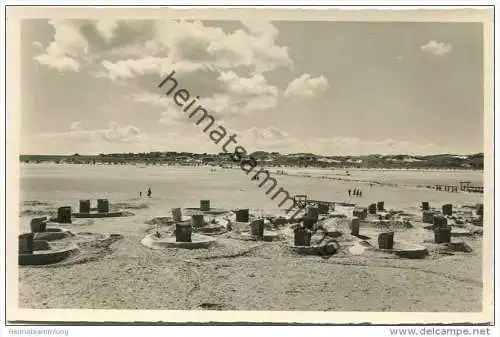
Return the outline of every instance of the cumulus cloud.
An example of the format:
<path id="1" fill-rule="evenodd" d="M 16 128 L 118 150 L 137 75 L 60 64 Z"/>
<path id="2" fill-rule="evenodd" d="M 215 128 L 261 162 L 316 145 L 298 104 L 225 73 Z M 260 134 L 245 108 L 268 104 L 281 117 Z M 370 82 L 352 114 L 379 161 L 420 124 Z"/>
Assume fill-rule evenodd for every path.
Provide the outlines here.
<path id="1" fill-rule="evenodd" d="M 257 35 L 249 34 L 242 30 L 238 30 L 219 39 L 211 42 L 206 50 L 218 61 L 214 63 L 220 67 L 226 69 L 241 66 L 247 66 L 252 68 L 254 73 L 263 73 L 280 67 L 293 68 L 293 64 L 288 54 L 288 47 L 275 45 L 274 35 L 269 35 L 269 28 L 265 29 L 261 28 L 263 26 L 250 26 L 255 28 L 250 30 Z"/>
<path id="2" fill-rule="evenodd" d="M 118 28 L 118 22 L 117 20 L 107 19 L 102 19 L 94 22 L 95 27 L 97 31 L 98 31 L 100 35 L 106 42 L 110 42 L 114 35 L 115 30 Z"/>
<path id="3" fill-rule="evenodd" d="M 148 73 L 163 74 L 166 69 L 174 69 L 179 73 L 188 73 L 203 69 L 220 70 L 228 70 L 246 66 L 253 74 L 262 73 L 281 67 L 291 68 L 293 64 L 289 57 L 287 47 L 277 45 L 275 39 L 278 31 L 271 23 L 263 22 L 244 23 L 251 34 L 241 29 L 228 33 L 217 27 L 210 27 L 199 21 L 188 22 L 190 21 L 156 20 L 153 25 L 153 36 L 139 45 L 121 47 L 120 50 L 130 55 L 136 55 L 135 59 L 122 59 L 118 61 L 102 60 L 101 64 L 103 72 L 107 74 L 110 79 L 125 78 L 130 78 Z"/>
<path id="4" fill-rule="evenodd" d="M 155 106 L 162 107 L 167 107 L 172 105 L 172 99 L 166 96 L 148 92 L 143 92 L 136 94 L 132 94 L 130 97 L 132 101 L 142 103 L 147 103 Z"/>
<path id="5" fill-rule="evenodd" d="M 162 111 L 161 116 L 158 122 L 164 125 L 170 126 L 189 121 L 188 117 L 181 110 L 174 107 Z"/>
<path id="6" fill-rule="evenodd" d="M 104 130 L 100 132 L 98 132 L 104 140 L 111 141 L 131 141 L 135 140 L 140 137 L 141 132 L 137 127 L 129 125 L 123 127 L 119 124 L 115 122 L 111 122 L 109 129 Z"/>
<path id="7" fill-rule="evenodd" d="M 129 20 L 75 20 L 57 21 L 51 20 L 55 30 L 54 40 L 41 54 L 35 57 L 38 62 L 61 71 L 80 71 L 84 66 L 92 76 L 108 79 L 123 84 L 128 84 L 145 76 L 162 76 L 175 70 L 178 81 L 186 76 L 195 81 L 203 75 L 201 101 L 217 114 L 236 115 L 271 109 L 278 104 L 279 89 L 267 83 L 265 73 L 280 67 L 294 68 L 288 53 L 288 48 L 277 44 L 278 29 L 271 23 L 264 21 L 249 21 L 242 22 L 244 28 L 228 32 L 218 27 L 212 27 L 201 21 L 169 20 L 151 20 L 143 27 Z M 138 34 L 137 38 L 130 39 L 130 44 L 111 46 L 103 52 L 101 47 L 97 47 L 96 52 L 82 34 L 82 27 L 89 24 L 93 26 L 100 36 L 107 42 L 119 37 L 122 31 L 117 29 L 122 26 L 124 31 L 130 29 Z M 142 95 L 133 97 L 134 101 L 165 107 L 163 122 L 175 114 L 166 101 L 169 99 Z"/>
<path id="8" fill-rule="evenodd" d="M 141 58 L 120 60 L 115 62 L 104 60 L 101 61 L 101 77 L 107 77 L 112 80 L 117 80 L 130 79 L 149 74 L 163 74 L 168 73 L 174 69 L 177 74 L 184 74 L 189 73 L 206 68 L 203 64 L 186 61 L 175 61 L 167 57 L 160 57 L 148 56 Z"/>
<path id="9" fill-rule="evenodd" d="M 141 131 L 134 126 L 122 126 L 118 123 L 114 122 L 110 122 L 107 129 L 88 130 L 83 128 L 81 122 L 78 121 L 71 124 L 70 131 L 55 133 L 45 133 L 39 134 L 40 138 L 65 140 L 66 139 L 71 139 L 83 141 L 92 141 L 121 142 L 134 142 L 141 138 Z"/>
<path id="10" fill-rule="evenodd" d="M 288 133 L 273 126 L 263 127 L 264 128 L 253 127 L 244 131 L 236 131 L 238 143 L 242 146 L 249 152 L 262 150 L 267 151 L 281 151 L 285 148 L 289 149 L 296 141 Z"/>
<path id="11" fill-rule="evenodd" d="M 70 20 L 50 20 L 49 23 L 54 27 L 55 33 L 53 40 L 43 52 L 33 58 L 41 64 L 61 71 L 69 70 L 77 72 L 80 70 L 81 66 L 82 58 L 88 54 L 89 46 L 87 41 L 80 32 L 80 24 L 78 21 Z"/>
<path id="12" fill-rule="evenodd" d="M 388 139 L 377 141 L 368 141 L 353 137 L 336 137 L 332 138 L 324 138 L 314 139 L 310 144 L 310 151 L 320 154 L 329 155 L 358 155 L 378 153 L 379 154 L 406 154 L 410 155 L 443 153 L 443 149 L 435 144 L 425 144 L 408 141 L 400 141 Z"/>
<path id="13" fill-rule="evenodd" d="M 155 52 L 166 52 L 171 59 L 179 60 L 202 61 L 210 61 L 210 55 L 207 50 L 211 43 L 221 39 L 226 35 L 222 29 L 217 27 L 211 27 L 205 26 L 202 22 L 198 21 L 190 22 L 182 20 L 178 21 L 170 20 L 159 20 L 154 22 L 154 29 L 155 35 L 149 43 L 149 46 L 153 48 Z"/>
<path id="14" fill-rule="evenodd" d="M 247 66 L 260 73 L 280 67 L 291 67 L 292 63 L 289 57 L 287 47 L 277 45 L 275 41 L 277 30 L 271 23 L 259 22 L 245 23 L 251 34 L 241 29 L 226 34 L 221 28 L 207 26 L 199 21 L 188 22 L 183 20 L 179 21 L 162 20 L 154 22 L 155 36 L 148 42 L 149 52 L 160 53 L 165 53 L 174 60 L 186 60 L 197 63 L 201 63 L 222 69 L 229 69 L 241 66 Z"/>
<path id="15" fill-rule="evenodd" d="M 238 111 L 243 111 L 243 113 L 250 113 L 255 111 L 271 109 L 277 105 L 277 98 L 273 96 L 259 96 L 247 101 L 240 101 L 240 105 L 242 105 L 241 109 Z"/>
<path id="16" fill-rule="evenodd" d="M 249 138 L 253 140 L 260 140 L 269 141 L 284 140 L 290 137 L 287 133 L 273 126 L 268 126 L 270 127 L 262 128 L 253 127 L 240 134 L 244 138 Z"/>
<path id="17" fill-rule="evenodd" d="M 163 132 L 159 134 L 144 134 L 137 128 L 133 126 L 122 126 L 112 121 L 106 129 L 91 130 L 83 129 L 80 124 L 68 132 L 39 134 L 28 139 L 23 139 L 23 151 L 29 152 L 32 148 L 40 152 L 58 152 L 66 147 L 70 153 L 76 149 L 89 153 L 100 153 L 105 148 L 107 152 L 134 152 L 165 151 L 220 152 L 220 146 L 215 144 L 203 133 L 197 132 L 188 138 L 174 132 Z M 419 143 L 408 141 L 400 141 L 389 139 L 374 141 L 363 140 L 355 137 L 324 137 L 298 138 L 274 126 L 270 126 L 262 128 L 253 127 L 244 131 L 238 131 L 233 128 L 227 128 L 228 132 L 237 134 L 237 142 L 249 152 L 258 151 L 276 151 L 283 154 L 290 153 L 312 153 L 320 155 L 358 155 L 378 153 L 383 154 L 403 154 L 412 155 L 444 153 L 446 149 L 434 144 Z M 172 119 L 184 117 L 174 111 L 174 115 L 164 114 L 164 124 L 173 124 Z"/>
<path id="18" fill-rule="evenodd" d="M 421 48 L 424 52 L 428 52 L 434 55 L 439 56 L 443 56 L 451 52 L 452 50 L 452 45 L 449 43 L 439 42 L 435 40 L 431 40 L 426 44 L 421 46 Z"/>
<path id="19" fill-rule="evenodd" d="M 168 59 L 155 57 L 147 57 L 140 59 L 130 59 L 113 62 L 106 60 L 101 61 L 101 65 L 110 80 L 133 78 L 137 76 L 153 73 L 154 74 L 162 72 L 167 67 L 172 64 Z"/>
<path id="20" fill-rule="evenodd" d="M 253 35 L 258 36 L 262 38 L 274 40 L 278 35 L 278 31 L 276 27 L 270 22 L 254 20 L 245 20 L 241 22 Z"/>
<path id="21" fill-rule="evenodd" d="M 232 96 L 224 94 L 215 94 L 214 96 L 198 100 L 203 107 L 210 109 L 213 113 L 214 117 L 218 117 L 229 118 L 235 116 L 248 115 L 253 113 L 253 112 L 266 110 L 275 107 L 277 104 L 277 98 L 272 96 L 256 96 L 252 97 L 238 96 Z"/>
<path id="22" fill-rule="evenodd" d="M 105 20 L 49 20 L 55 31 L 53 40 L 42 53 L 34 58 L 40 63 L 59 70 L 79 71 L 82 66 L 82 56 L 86 56 L 90 59 L 98 58 L 101 69 L 99 76 L 109 75 L 111 79 L 136 77 L 149 73 L 162 73 L 163 68 L 171 68 L 175 64 L 175 70 L 188 72 L 202 69 L 213 69 L 226 70 L 247 67 L 253 74 L 262 73 L 281 67 L 293 68 L 293 64 L 289 56 L 287 47 L 278 45 L 276 39 L 278 31 L 273 24 L 265 21 L 242 22 L 245 28 L 227 32 L 218 27 L 211 27 L 200 21 L 170 20 L 152 20 L 141 25 L 132 20 Z M 113 55 L 113 58 L 104 58 L 99 55 L 89 56 L 89 42 L 81 32 L 82 25 L 92 24 L 100 36 L 108 43 L 119 33 L 117 28 L 122 25 L 142 34 L 140 38 L 133 40 L 129 43 L 116 46 L 106 51 L 105 56 Z M 149 29 L 142 29 L 145 24 Z"/>
<path id="23" fill-rule="evenodd" d="M 333 137 L 329 138 L 323 137 L 298 138 L 280 129 L 273 126 L 269 126 L 264 128 L 253 127 L 243 132 L 238 132 L 238 142 L 249 151 L 276 151 L 283 154 L 288 153 L 299 153 L 303 152 L 321 155 L 360 155 L 377 153 L 382 154 L 404 154 L 413 155 L 443 153 L 445 149 L 432 143 L 427 144 L 408 141 L 400 141 L 389 139 L 374 141 L 363 140 L 355 137 Z"/>
<path id="24" fill-rule="evenodd" d="M 93 76 L 104 78 L 123 84 L 130 83 L 141 86 L 142 76 L 155 75 L 163 76 L 174 69 L 180 86 L 189 89 L 193 96 L 198 94 L 195 88 L 190 88 L 190 82 L 184 79 L 184 75 L 196 82 L 202 76 L 199 104 L 211 112 L 219 121 L 230 120 L 232 116 L 267 110 L 277 107 L 280 90 L 266 81 L 267 72 L 281 67 L 294 69 L 286 46 L 279 45 L 277 38 L 279 31 L 272 23 L 264 21 L 244 21 L 241 29 L 227 31 L 200 21 L 154 20 L 144 23 L 144 27 L 128 20 L 50 20 L 55 32 L 52 42 L 35 59 L 41 64 L 62 71 L 88 71 Z M 158 123 L 173 124 L 189 120 L 183 110 L 173 103 L 173 98 L 148 92 L 144 92 L 128 96 L 132 101 L 158 107 Z M 120 141 L 142 135 L 132 127 L 122 127 L 114 124 L 103 130 L 85 130 L 79 121 L 71 125 L 70 130 L 57 136 L 109 141 Z M 91 40 L 85 28 L 92 27 L 108 45 L 104 47 L 90 45 Z M 127 44 L 114 45 L 124 39 L 119 35 L 129 30 L 138 34 Z M 313 89 L 318 91 L 322 86 L 309 77 Z"/>
<path id="25" fill-rule="evenodd" d="M 123 141 L 109 140 L 109 136 L 95 137 L 90 137 L 90 134 L 80 135 L 69 135 L 61 133 L 57 134 L 40 134 L 22 139 L 22 151 L 25 153 L 45 153 L 47 152 L 57 154 L 71 154 L 76 152 L 82 154 L 117 153 L 163 151 L 196 152 L 200 153 L 207 152 L 219 152 L 221 147 L 208 140 L 205 134 L 199 132 L 190 138 L 180 137 L 176 132 L 164 132 L 157 134 L 143 134 L 127 138 Z"/>
<path id="26" fill-rule="evenodd" d="M 190 121 L 188 120 L 186 112 L 185 112 L 175 104 L 172 97 L 167 97 L 167 96 L 149 92 L 141 92 L 143 93 L 134 94 L 128 97 L 134 102 L 140 103 L 144 103 L 162 109 L 158 122 L 165 125 L 173 125 L 178 123 Z"/>
<path id="27" fill-rule="evenodd" d="M 209 110 L 217 113 L 221 113 L 225 111 L 232 105 L 231 98 L 228 94 L 223 94 L 217 93 L 219 94 L 214 94 L 213 96 L 207 97 L 203 97 L 198 100 L 199 104 L 205 108 Z"/>
<path id="28" fill-rule="evenodd" d="M 73 122 L 70 126 L 70 130 L 76 131 L 77 130 L 81 130 L 82 128 L 82 122 L 80 121 L 77 121 Z"/>
<path id="29" fill-rule="evenodd" d="M 237 95 L 250 96 L 255 96 L 266 95 L 277 96 L 278 92 L 277 88 L 266 83 L 266 79 L 260 74 L 258 74 L 248 78 L 240 77 L 232 71 L 226 72 L 221 72 L 219 79 L 224 85 L 225 89 L 229 92 Z"/>
<path id="30" fill-rule="evenodd" d="M 284 96 L 288 98 L 292 97 L 305 98 L 305 99 L 312 98 L 327 90 L 329 87 L 328 80 L 322 75 L 318 77 L 314 78 L 309 74 L 303 74 L 302 76 L 291 81 L 285 91 Z"/>
<path id="31" fill-rule="evenodd" d="M 217 111 L 227 112 L 237 114 L 247 114 L 256 111 L 269 109 L 277 105 L 278 90 L 276 87 L 269 85 L 263 75 L 257 74 L 250 77 L 240 77 L 234 71 L 222 72 L 218 79 L 222 84 L 224 90 L 228 95 L 224 101 L 225 105 L 223 109 Z"/>
<path id="32" fill-rule="evenodd" d="M 215 79 L 218 84 L 213 86 L 222 90 L 221 92 L 216 92 L 210 96 L 198 98 L 191 111 L 199 105 L 203 107 L 217 119 L 226 119 L 232 116 L 248 114 L 257 111 L 266 110 L 277 106 L 278 89 L 276 87 L 269 85 L 263 75 L 257 74 L 250 77 L 241 77 L 231 70 L 226 72 L 221 72 L 219 77 Z M 187 120 L 185 117 L 186 113 L 174 103 L 173 95 L 168 96 L 147 92 L 132 95 L 131 99 L 136 102 L 145 103 L 155 106 L 165 108 L 160 120 L 161 123 L 170 124 Z M 194 99 L 195 93 L 191 93 Z"/>

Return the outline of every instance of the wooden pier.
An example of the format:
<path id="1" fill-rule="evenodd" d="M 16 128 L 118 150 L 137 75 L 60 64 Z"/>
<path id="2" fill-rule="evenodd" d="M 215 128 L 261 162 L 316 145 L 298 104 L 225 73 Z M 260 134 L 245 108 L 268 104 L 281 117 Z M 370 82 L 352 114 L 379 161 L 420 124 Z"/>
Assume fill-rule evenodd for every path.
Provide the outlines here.
<path id="1" fill-rule="evenodd" d="M 474 186 L 471 181 L 461 181 L 459 182 L 460 186 L 460 190 L 464 192 L 480 193 L 484 193 L 484 187 L 482 186 Z"/>
<path id="2" fill-rule="evenodd" d="M 325 204 L 329 205 L 330 209 L 335 209 L 335 205 L 353 207 L 357 204 L 351 203 L 340 202 L 330 201 L 317 200 L 309 199 L 308 200 L 307 195 L 295 195 L 293 198 L 295 203 L 295 207 L 305 207 L 310 205 L 313 204 L 319 205 L 320 204 Z"/>
<path id="3" fill-rule="evenodd" d="M 439 184 L 434 186 L 435 190 L 440 191 L 451 192 L 455 192 L 455 193 L 459 192 L 459 190 L 463 192 L 476 193 L 484 193 L 484 189 L 483 186 L 475 186 L 469 181 L 461 181 L 459 186 L 455 185 L 443 185 Z"/>
<path id="4" fill-rule="evenodd" d="M 293 198 L 295 205 L 295 207 L 303 207 L 307 206 L 308 202 L 307 201 L 307 195 L 295 195 Z"/>

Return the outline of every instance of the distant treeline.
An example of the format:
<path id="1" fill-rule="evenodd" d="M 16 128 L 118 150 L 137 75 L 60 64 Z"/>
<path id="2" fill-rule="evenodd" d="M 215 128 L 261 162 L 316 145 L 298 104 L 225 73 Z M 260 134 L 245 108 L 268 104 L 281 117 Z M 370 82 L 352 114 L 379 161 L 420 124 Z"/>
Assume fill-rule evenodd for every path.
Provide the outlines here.
<path id="1" fill-rule="evenodd" d="M 467 155 L 444 154 L 420 156 L 398 155 L 376 155 L 350 156 L 324 156 L 307 153 L 283 154 L 276 152 L 257 151 L 250 155 L 262 166 L 285 167 L 362 168 L 417 169 L 421 168 L 432 169 L 471 169 L 482 170 L 484 166 L 484 153 Z M 20 161 L 27 163 L 45 163 L 49 162 L 60 164 L 68 163 L 77 164 L 102 164 L 121 165 L 130 164 L 153 165 L 215 165 L 219 166 L 234 165 L 230 154 L 222 153 L 216 154 L 180 152 L 150 152 L 148 153 L 117 153 L 93 155 L 81 155 L 77 153 L 70 155 L 20 155 Z"/>

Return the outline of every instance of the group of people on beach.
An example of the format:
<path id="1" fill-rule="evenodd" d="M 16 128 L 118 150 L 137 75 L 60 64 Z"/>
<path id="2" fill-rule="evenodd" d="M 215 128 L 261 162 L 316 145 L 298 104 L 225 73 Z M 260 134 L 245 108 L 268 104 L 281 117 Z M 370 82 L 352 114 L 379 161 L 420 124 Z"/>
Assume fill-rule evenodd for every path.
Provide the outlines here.
<path id="1" fill-rule="evenodd" d="M 152 193 L 151 188 L 148 188 L 147 192 L 147 196 L 150 197 L 151 197 Z M 142 191 L 139 192 L 139 197 L 142 197 Z"/>
<path id="2" fill-rule="evenodd" d="M 349 196 L 351 196 L 351 192 L 353 196 L 363 197 L 362 196 L 362 191 L 360 189 L 356 188 L 355 188 L 352 192 L 350 188 L 348 191 Z"/>

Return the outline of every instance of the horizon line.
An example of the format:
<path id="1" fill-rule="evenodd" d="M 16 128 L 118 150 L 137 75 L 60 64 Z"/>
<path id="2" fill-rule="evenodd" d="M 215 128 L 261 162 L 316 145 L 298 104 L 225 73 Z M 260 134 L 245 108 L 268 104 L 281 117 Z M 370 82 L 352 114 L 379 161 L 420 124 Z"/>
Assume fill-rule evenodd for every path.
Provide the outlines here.
<path id="1" fill-rule="evenodd" d="M 265 152 L 271 154 L 275 153 L 282 155 L 288 155 L 301 154 L 318 156 L 325 157 L 352 157 L 375 156 L 402 156 L 400 155 L 417 157 L 432 156 L 446 155 L 463 156 L 484 155 L 484 151 L 482 152 L 456 153 L 449 153 L 451 152 L 443 153 L 421 154 L 398 153 L 388 154 L 375 153 L 357 154 L 330 154 L 326 155 L 309 152 L 298 152 L 282 153 L 278 151 L 255 150 L 249 155 L 259 152 Z M 148 152 L 114 152 L 91 154 L 87 154 L 76 152 L 69 154 L 46 154 L 20 153 L 19 156 L 73 156 L 77 154 L 80 156 L 94 156 L 114 154 L 127 154 L 131 153 L 135 155 L 145 153 L 149 154 L 154 153 L 184 153 L 202 155 L 214 155 L 225 154 L 230 155 L 230 153 L 216 152 L 199 152 L 177 151 L 150 151 Z"/>

